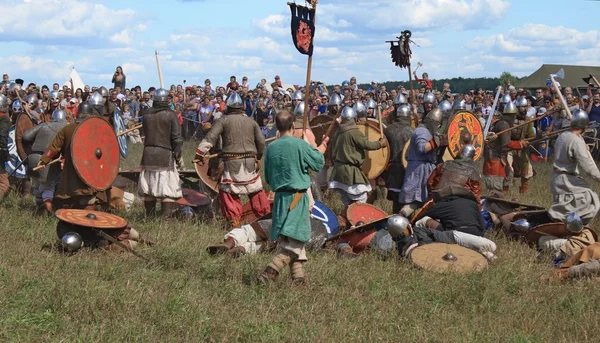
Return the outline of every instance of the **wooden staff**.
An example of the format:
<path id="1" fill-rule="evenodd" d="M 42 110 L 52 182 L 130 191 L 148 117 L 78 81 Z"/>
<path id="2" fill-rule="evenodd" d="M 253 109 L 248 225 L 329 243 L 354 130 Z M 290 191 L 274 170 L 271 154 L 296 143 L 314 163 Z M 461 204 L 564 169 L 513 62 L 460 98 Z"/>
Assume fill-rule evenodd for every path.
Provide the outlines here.
<path id="1" fill-rule="evenodd" d="M 330 136 L 331 136 L 335 128 L 335 126 L 337 123 L 338 118 L 341 116 L 341 113 L 343 109 L 346 105 L 340 105 L 340 107 L 338 110 L 334 119 L 331 123 L 328 129 L 325 134 L 326 137 L 331 138 Z"/>
<path id="2" fill-rule="evenodd" d="M 139 124 L 129 129 L 125 130 L 122 131 L 117 134 L 118 137 L 128 133 L 134 131 L 143 127 L 143 124 Z"/>
<path id="3" fill-rule="evenodd" d="M 514 126 L 496 133 L 497 136 L 499 136 L 504 133 L 512 131 L 512 130 L 529 124 L 548 116 L 549 115 L 548 111 L 547 113 L 539 117 L 526 121 L 525 122 Z"/>
<path id="4" fill-rule="evenodd" d="M 562 129 L 555 131 L 553 131 L 549 134 L 545 136 L 540 138 L 536 137 L 531 138 L 525 140 L 528 141 L 530 145 L 534 144 L 551 139 L 552 138 L 559 135 L 564 132 L 568 131 L 572 129 L 573 128 L 570 127 Z M 589 124 L 596 123 L 594 122 L 590 122 Z M 591 138 L 589 137 L 583 137 L 586 138 Z"/>
<path id="5" fill-rule="evenodd" d="M 410 60 L 409 59 L 408 68 L 409 79 L 410 93 L 410 100 L 413 105 L 415 101 L 415 97 L 413 83 L 412 77 Z"/>
<path id="6" fill-rule="evenodd" d="M 595 78 L 596 77 L 590 74 L 591 78 L 593 79 L 597 86 L 598 87 L 600 87 L 600 82 Z"/>
<path id="7" fill-rule="evenodd" d="M 161 67 L 159 57 L 158 51 L 155 51 L 155 54 L 157 66 L 159 79 L 160 84 L 160 88 L 164 88 L 164 85 L 163 80 Z"/>
<path id="8" fill-rule="evenodd" d="M 33 171 L 37 171 L 46 168 L 46 167 L 59 162 L 61 161 L 61 158 L 57 158 L 57 159 L 50 161 L 48 164 L 35 167 L 34 169 L 33 167 Z"/>
<path id="9" fill-rule="evenodd" d="M 554 89 L 558 96 L 564 108 L 567 113 L 567 119 L 571 121 L 572 115 L 562 94 L 560 91 L 556 81 L 555 82 L 554 76 L 550 75 L 550 78 L 552 83 L 554 87 Z"/>

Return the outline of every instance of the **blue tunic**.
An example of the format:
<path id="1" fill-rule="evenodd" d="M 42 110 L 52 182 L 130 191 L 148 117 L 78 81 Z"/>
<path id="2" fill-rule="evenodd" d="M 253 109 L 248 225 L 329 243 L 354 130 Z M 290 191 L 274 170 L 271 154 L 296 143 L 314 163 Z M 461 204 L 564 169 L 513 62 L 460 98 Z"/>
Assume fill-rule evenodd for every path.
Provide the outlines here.
<path id="1" fill-rule="evenodd" d="M 399 202 L 403 204 L 407 204 L 415 202 L 428 202 L 427 181 L 431 173 L 435 169 L 436 155 L 436 149 L 426 153 L 425 146 L 433 137 L 429 131 L 422 125 L 416 128 L 411 138 L 410 144 L 407 155 L 408 164 L 402 188 L 399 197 Z"/>

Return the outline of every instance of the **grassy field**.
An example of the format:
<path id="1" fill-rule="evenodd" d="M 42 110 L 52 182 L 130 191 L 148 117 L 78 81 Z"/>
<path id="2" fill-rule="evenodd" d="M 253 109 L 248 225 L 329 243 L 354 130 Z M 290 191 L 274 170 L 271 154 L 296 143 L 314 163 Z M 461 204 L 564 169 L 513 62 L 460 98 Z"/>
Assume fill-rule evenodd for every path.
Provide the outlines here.
<path id="1" fill-rule="evenodd" d="M 310 281 L 309 287 L 301 288 L 290 286 L 287 270 L 273 286 L 264 287 L 243 285 L 242 280 L 261 271 L 271 257 L 266 255 L 246 256 L 238 260 L 222 257 L 210 257 L 205 250 L 206 245 L 221 241 L 224 232 L 218 229 L 219 222 L 144 221 L 141 206 L 123 215 L 135 228 L 154 237 L 158 244 L 153 248 L 143 247 L 139 251 L 155 261 L 148 264 L 130 255 L 99 252 L 82 252 L 70 257 L 41 249 L 44 243 L 54 243 L 56 220 L 33 216 L 33 206 L 13 196 L 6 200 L 0 212 L 0 342 L 369 342 L 600 342 L 598 311 L 600 307 L 600 288 L 597 280 L 582 280 L 559 283 L 541 282 L 539 277 L 551 272 L 551 265 L 537 262 L 535 252 L 524 245 L 506 240 L 500 236 L 492 237 L 498 244 L 498 259 L 485 271 L 471 275 L 437 274 L 416 270 L 407 262 L 370 254 L 354 259 L 339 259 L 328 254 L 311 253 L 306 268 Z M 551 202 L 548 165 L 536 165 L 538 173 L 529 196 L 520 200 L 547 205 Z M 141 149 L 134 147 L 130 158 L 124 162 L 124 167 L 137 166 Z M 194 144 L 186 144 L 186 162 L 192 159 Z M 389 209 L 389 204 L 380 201 L 381 206 Z"/>

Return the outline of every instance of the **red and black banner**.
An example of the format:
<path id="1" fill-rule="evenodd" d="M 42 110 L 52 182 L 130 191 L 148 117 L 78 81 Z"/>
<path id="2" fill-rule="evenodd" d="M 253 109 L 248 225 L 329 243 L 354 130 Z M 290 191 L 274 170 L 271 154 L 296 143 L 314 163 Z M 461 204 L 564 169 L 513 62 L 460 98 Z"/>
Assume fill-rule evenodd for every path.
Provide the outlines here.
<path id="1" fill-rule="evenodd" d="M 314 8 L 312 9 L 292 3 L 289 3 L 292 15 L 291 22 L 291 32 L 294 44 L 298 51 L 302 54 L 312 56 L 313 52 L 313 42 L 315 31 L 315 23 L 314 25 L 315 12 Z"/>

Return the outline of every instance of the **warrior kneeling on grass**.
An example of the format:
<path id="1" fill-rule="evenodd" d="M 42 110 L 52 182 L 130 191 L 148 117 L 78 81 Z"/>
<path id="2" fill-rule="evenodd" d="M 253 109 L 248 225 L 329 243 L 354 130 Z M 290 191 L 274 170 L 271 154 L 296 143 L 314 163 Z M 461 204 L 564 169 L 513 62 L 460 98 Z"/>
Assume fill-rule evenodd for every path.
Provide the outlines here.
<path id="1" fill-rule="evenodd" d="M 283 268 L 289 265 L 292 281 L 299 284 L 305 283 L 303 264 L 307 261 L 305 249 L 305 245 L 311 235 L 309 198 L 306 193 L 310 186 L 309 168 L 317 173 L 324 165 L 324 153 L 327 146 L 328 138 L 324 138 L 321 146 L 315 148 L 306 141 L 293 137 L 295 131 L 293 114 L 284 110 L 276 115 L 276 126 L 281 136 L 267 147 L 265 161 L 265 180 L 275 193 L 272 227 L 270 234 L 271 240 L 279 239 L 279 246 L 280 250 L 263 272 L 257 279 L 259 283 L 266 283 L 275 279 Z"/>

